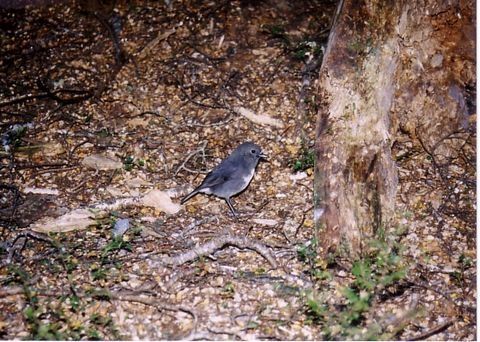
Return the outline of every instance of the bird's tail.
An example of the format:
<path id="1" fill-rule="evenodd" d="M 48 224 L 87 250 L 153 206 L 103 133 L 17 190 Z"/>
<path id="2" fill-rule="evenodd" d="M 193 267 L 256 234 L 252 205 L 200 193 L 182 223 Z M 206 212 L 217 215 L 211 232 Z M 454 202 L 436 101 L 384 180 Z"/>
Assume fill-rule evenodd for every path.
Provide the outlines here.
<path id="1" fill-rule="evenodd" d="M 196 189 L 194 190 L 182 199 L 180 203 L 183 205 L 184 203 L 194 196 L 199 192 L 198 189 Z"/>

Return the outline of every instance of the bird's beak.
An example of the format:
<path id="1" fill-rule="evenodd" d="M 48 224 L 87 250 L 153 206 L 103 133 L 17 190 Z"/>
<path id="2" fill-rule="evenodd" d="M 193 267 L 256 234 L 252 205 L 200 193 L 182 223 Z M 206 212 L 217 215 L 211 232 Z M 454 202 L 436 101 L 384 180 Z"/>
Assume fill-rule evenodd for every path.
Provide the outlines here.
<path id="1" fill-rule="evenodd" d="M 262 152 L 261 152 L 259 156 L 260 158 L 268 161 L 268 155 L 267 155 Z"/>

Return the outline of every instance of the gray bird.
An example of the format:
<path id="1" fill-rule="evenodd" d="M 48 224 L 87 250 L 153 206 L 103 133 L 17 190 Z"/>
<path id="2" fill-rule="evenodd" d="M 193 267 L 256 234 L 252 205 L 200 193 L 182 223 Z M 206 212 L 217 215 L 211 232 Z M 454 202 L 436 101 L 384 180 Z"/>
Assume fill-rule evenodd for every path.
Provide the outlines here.
<path id="1" fill-rule="evenodd" d="M 225 199 L 234 217 L 236 217 L 236 213 L 230 200 L 231 197 L 243 191 L 249 184 L 253 177 L 255 169 L 260 159 L 266 157 L 259 146 L 251 142 L 245 142 L 240 145 L 225 159 L 208 174 L 200 185 L 189 194 L 181 200 L 181 204 L 183 204 L 198 193 L 202 193 L 219 197 Z"/>

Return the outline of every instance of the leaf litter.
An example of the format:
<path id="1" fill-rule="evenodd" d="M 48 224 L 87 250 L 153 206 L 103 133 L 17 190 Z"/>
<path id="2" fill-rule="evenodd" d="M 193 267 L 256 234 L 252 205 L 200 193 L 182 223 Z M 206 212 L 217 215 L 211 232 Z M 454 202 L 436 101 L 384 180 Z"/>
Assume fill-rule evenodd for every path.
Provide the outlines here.
<path id="1" fill-rule="evenodd" d="M 2 203 L 0 215 L 3 235 L 0 304 L 7 325 L 0 325 L 2 338 L 121 339 L 249 339 L 304 340 L 325 339 L 323 327 L 312 320 L 305 307 L 306 294 L 315 289 L 307 254 L 313 238 L 313 179 L 311 165 L 302 163 L 305 150 L 313 148 L 316 113 L 313 103 L 300 107 L 297 102 L 316 96 L 312 88 L 303 89 L 306 98 L 298 99 L 309 58 L 315 52 L 305 48 L 325 45 L 329 28 L 336 5 L 332 2 L 271 2 L 231 1 L 217 2 L 171 2 L 119 4 L 116 8 L 90 3 L 0 10 L 2 38 L 1 92 L 2 130 L 10 129 L 2 156 Z M 409 282 L 403 283 L 404 289 L 376 303 L 377 315 L 364 318 L 369 322 L 391 313 L 404 320 L 414 297 L 422 313 L 394 335 L 403 340 L 452 322 L 433 339 L 475 339 L 475 312 L 474 159 L 474 136 L 471 132 L 454 163 L 453 175 L 445 182 L 425 160 L 427 153 L 407 137 L 395 152 L 401 157 L 399 195 L 401 220 L 408 229 L 402 240 L 411 259 Z M 222 200 L 200 195 L 183 207 L 178 204 L 181 197 L 238 144 L 248 139 L 258 143 L 271 157 L 268 163 L 261 163 L 249 188 L 233 200 L 242 213 L 238 222 L 229 216 Z M 345 269 L 334 269 L 326 289 L 340 289 L 351 281 Z M 48 239 L 26 228 L 45 222 Z M 181 254 L 191 260 L 174 267 L 162 261 L 173 260 Z M 127 223 L 123 236 L 112 238 L 112 230 Z M 141 197 L 150 194 L 150 206 L 138 204 Z M 337 291 L 325 301 L 333 303 L 343 296 Z M 101 209 L 102 215 L 92 216 L 91 206 Z M 30 189 L 47 189 L 34 194 Z"/>

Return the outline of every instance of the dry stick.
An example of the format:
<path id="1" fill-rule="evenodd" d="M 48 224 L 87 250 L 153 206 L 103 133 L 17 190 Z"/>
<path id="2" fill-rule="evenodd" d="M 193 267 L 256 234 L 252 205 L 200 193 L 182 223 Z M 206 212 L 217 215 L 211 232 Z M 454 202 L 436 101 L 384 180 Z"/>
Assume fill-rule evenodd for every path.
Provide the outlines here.
<path id="1" fill-rule="evenodd" d="M 46 234 L 28 229 L 25 229 L 18 233 L 15 238 L 11 244 L 7 249 L 9 254 L 5 260 L 0 261 L 0 267 L 11 264 L 14 256 L 17 251 L 21 253 L 25 246 L 27 242 L 28 238 L 34 239 L 49 243 L 59 251 L 63 251 L 64 247 L 59 243 L 55 240 L 51 238 Z M 40 256 L 35 256 L 34 259 L 38 257 Z"/>
<path id="2" fill-rule="evenodd" d="M 427 338 L 437 334 L 443 331 L 452 325 L 453 325 L 453 321 L 449 321 L 445 323 L 425 332 L 419 335 L 407 339 L 407 341 L 413 341 L 424 340 Z"/>
<path id="3" fill-rule="evenodd" d="M 1 107 L 32 99 L 39 98 L 45 98 L 50 96 L 47 92 L 40 92 L 42 93 L 34 94 L 28 94 L 22 95 L 9 99 L 0 102 L 0 107 Z"/>
<path id="4" fill-rule="evenodd" d="M 205 149 L 207 145 L 208 141 L 205 140 L 200 143 L 200 147 L 198 148 L 194 151 L 189 154 L 182 163 L 177 169 L 174 174 L 175 177 L 181 169 L 185 169 L 190 172 L 192 171 L 185 166 L 188 161 L 197 154 L 202 152 L 205 153 Z M 198 173 L 202 173 L 204 172 L 198 171 L 196 172 Z M 191 172 L 194 173 L 195 171 Z"/>
<path id="5" fill-rule="evenodd" d="M 239 340 L 245 340 L 245 337 L 241 335 L 237 332 L 231 331 L 218 331 L 213 329 L 209 327 L 207 327 L 207 329 L 210 333 L 218 335 L 224 335 L 233 336 L 237 338 Z"/>
<path id="6" fill-rule="evenodd" d="M 173 311 L 175 312 L 180 311 L 184 312 L 188 314 L 193 318 L 194 324 L 194 330 L 197 324 L 197 316 L 195 312 L 191 309 L 183 306 L 179 306 L 171 305 L 163 303 L 158 300 L 152 300 L 152 297 L 139 296 L 135 295 L 118 293 L 113 292 L 109 292 L 107 296 L 111 299 L 123 301 L 134 302 L 156 307 L 159 310 Z"/>
<path id="7" fill-rule="evenodd" d="M 168 37 L 176 32 L 176 28 L 172 28 L 174 29 L 167 30 L 166 32 L 159 32 L 156 38 L 155 38 L 146 45 L 138 54 L 138 58 L 140 61 L 152 53 L 152 51 L 156 51 L 158 46 L 160 42 L 167 39 Z"/>
<path id="8" fill-rule="evenodd" d="M 213 239 L 202 245 L 193 248 L 179 255 L 171 257 L 165 257 L 160 260 L 163 263 L 178 266 L 190 261 L 192 261 L 199 257 L 211 254 L 227 245 L 233 245 L 243 249 L 249 249 L 258 253 L 268 261 L 274 269 L 278 267 L 277 262 L 271 254 L 267 247 L 258 241 L 243 237 L 238 237 L 227 234 Z"/>
<path id="9" fill-rule="evenodd" d="M 72 167 L 58 168 L 54 168 L 37 171 L 35 174 L 38 175 L 46 173 L 63 172 L 65 172 L 73 170 L 78 168 L 81 166 L 70 166 Z"/>

